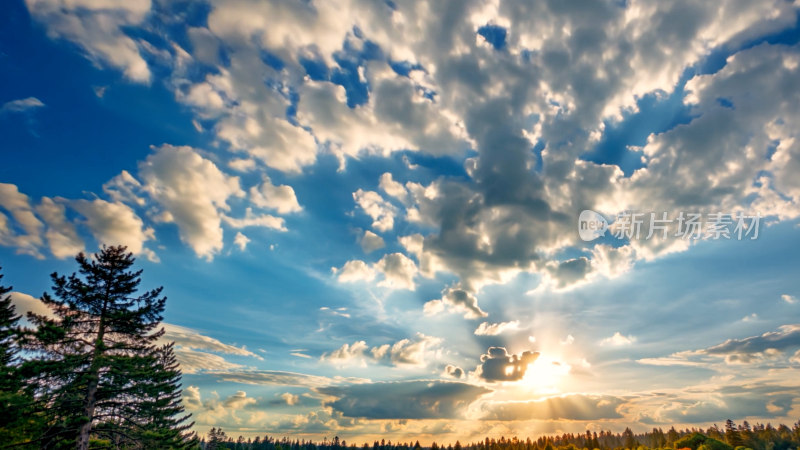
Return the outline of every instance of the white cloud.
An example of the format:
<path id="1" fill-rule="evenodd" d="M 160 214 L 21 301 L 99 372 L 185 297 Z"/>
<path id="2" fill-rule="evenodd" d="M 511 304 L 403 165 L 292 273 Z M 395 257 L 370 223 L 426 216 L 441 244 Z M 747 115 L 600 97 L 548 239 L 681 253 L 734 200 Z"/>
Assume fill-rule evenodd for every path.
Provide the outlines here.
<path id="1" fill-rule="evenodd" d="M 494 323 L 482 322 L 474 332 L 475 335 L 484 336 L 495 336 L 506 332 L 519 330 L 519 323 L 518 319 L 513 321 Z"/>
<path id="2" fill-rule="evenodd" d="M 0 245 L 16 247 L 18 252 L 42 258 L 39 248 L 43 245 L 42 234 L 43 224 L 36 216 L 31 206 L 29 197 L 18 190 L 17 186 L 12 184 L 0 183 Z M 3 213 L 2 208 L 10 214 L 18 228 L 18 229 L 11 224 Z"/>
<path id="3" fill-rule="evenodd" d="M 790 304 L 794 304 L 798 302 L 798 299 L 795 297 L 787 294 L 783 294 L 781 297 L 781 299 L 785 302 Z"/>
<path id="4" fill-rule="evenodd" d="M 365 191 L 360 189 L 353 193 L 353 198 L 363 211 L 373 219 L 372 227 L 380 231 L 385 232 L 391 230 L 394 226 L 394 220 L 396 212 L 396 207 L 384 199 L 377 193 L 373 191 Z"/>
<path id="5" fill-rule="evenodd" d="M 369 281 L 375 278 L 376 274 L 374 270 L 367 264 L 363 261 L 359 260 L 352 260 L 345 263 L 345 265 L 340 269 L 332 268 L 333 271 L 339 281 L 347 283 L 352 282 Z"/>
<path id="6" fill-rule="evenodd" d="M 256 206 L 263 208 L 276 210 L 280 214 L 292 213 L 301 211 L 302 209 L 298 202 L 294 191 L 291 186 L 283 185 L 278 186 L 273 185 L 269 177 L 263 175 L 261 186 L 250 188 L 250 200 Z"/>
<path id="7" fill-rule="evenodd" d="M 394 180 L 391 173 L 387 172 L 387 173 L 382 174 L 379 180 L 379 187 L 388 195 L 395 198 L 404 203 L 408 202 L 408 196 L 409 194 L 405 187 L 400 183 Z"/>
<path id="8" fill-rule="evenodd" d="M 414 280 L 418 271 L 416 265 L 413 260 L 401 253 L 393 253 L 383 256 L 375 265 L 375 269 L 384 275 L 384 279 L 379 284 L 379 286 L 387 287 L 393 289 L 403 289 L 414 290 L 416 286 Z"/>
<path id="9" fill-rule="evenodd" d="M 23 112 L 38 108 L 44 107 L 45 105 L 38 98 L 34 97 L 27 97 L 29 98 L 20 99 L 9 101 L 0 106 L 0 113 L 11 112 Z"/>
<path id="10" fill-rule="evenodd" d="M 240 232 L 237 232 L 234 239 L 234 244 L 238 246 L 241 251 L 243 251 L 246 249 L 247 245 L 250 241 L 250 239 L 245 235 Z"/>
<path id="11" fill-rule="evenodd" d="M 250 357 L 263 360 L 263 358 L 243 347 L 239 347 L 223 343 L 217 339 L 204 335 L 193 329 L 172 324 L 164 323 L 165 334 L 161 339 L 167 342 L 175 342 L 176 347 L 194 350 L 204 350 L 233 355 Z"/>
<path id="12" fill-rule="evenodd" d="M 364 365 L 366 364 L 364 360 L 365 356 L 365 351 L 369 348 L 364 340 L 355 342 L 351 345 L 346 343 L 339 348 L 331 352 L 322 355 L 321 359 L 331 361 L 337 364 L 345 364 L 353 361 L 357 361 Z"/>
<path id="13" fill-rule="evenodd" d="M 65 200 L 58 198 L 54 200 L 47 197 L 43 197 L 36 210 L 47 226 L 45 234 L 49 247 L 51 253 L 57 258 L 61 259 L 71 257 L 84 250 L 84 242 L 79 236 L 74 225 L 67 220 L 65 214 L 66 209 L 64 205 Z"/>
<path id="14" fill-rule="evenodd" d="M 90 200 L 75 200 L 71 202 L 71 207 L 80 213 L 85 219 L 85 224 L 100 245 L 125 245 L 130 252 L 137 254 L 145 254 L 151 260 L 155 259 L 155 255 L 147 250 L 144 246 L 146 242 L 155 238 L 154 229 L 146 227 L 142 219 L 128 206 L 122 203 L 110 202 L 100 199 Z"/>
<path id="15" fill-rule="evenodd" d="M 151 75 L 147 63 L 141 55 L 136 41 L 125 34 L 122 28 L 141 24 L 150 11 L 151 0 L 134 0 L 123 2 L 117 2 L 105 0 L 78 0 L 67 2 L 56 0 L 26 0 L 26 4 L 33 18 L 44 24 L 49 36 L 53 38 L 63 38 L 78 44 L 86 53 L 87 57 L 96 63 L 106 64 L 121 70 L 128 79 L 138 82 L 149 83 Z"/>
<path id="16" fill-rule="evenodd" d="M 222 211 L 230 210 L 227 202 L 230 197 L 244 197 L 244 192 L 240 189 L 238 177 L 229 176 L 220 171 L 214 163 L 202 157 L 193 148 L 164 145 L 156 149 L 139 167 L 139 174 L 143 182 L 143 189 L 150 195 L 178 226 L 181 239 L 193 249 L 197 255 L 210 259 L 223 247 Z"/>
<path id="17" fill-rule="evenodd" d="M 630 345 L 637 341 L 635 336 L 629 335 L 627 336 L 623 335 L 619 332 L 615 332 L 612 336 L 604 339 L 600 343 L 601 345 L 622 346 Z"/>

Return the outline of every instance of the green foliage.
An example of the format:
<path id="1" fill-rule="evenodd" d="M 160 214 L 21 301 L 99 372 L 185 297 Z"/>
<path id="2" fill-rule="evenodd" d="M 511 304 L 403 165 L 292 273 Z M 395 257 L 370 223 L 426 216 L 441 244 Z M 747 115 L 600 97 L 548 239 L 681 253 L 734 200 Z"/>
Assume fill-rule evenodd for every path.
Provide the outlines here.
<path id="1" fill-rule="evenodd" d="M 36 399 L 47 425 L 36 441 L 44 448 L 186 448 L 198 445 L 187 430 L 191 426 L 180 402 L 180 371 L 170 345 L 158 346 L 156 342 L 165 332 L 158 328 L 166 299 L 160 296 L 162 288 L 138 293 L 141 271 L 133 271 L 134 257 L 123 247 L 105 247 L 91 259 L 80 253 L 76 258 L 80 272 L 67 277 L 52 273 L 52 295 L 45 293 L 40 300 L 52 311 L 52 316 L 29 314 L 29 319 L 35 328 L 26 330 L 21 340 L 23 347 L 32 357 L 22 364 L 21 373 L 26 377 L 27 391 Z"/>
<path id="2" fill-rule="evenodd" d="M 698 448 L 698 450 L 734 450 L 734 448 L 726 443 L 712 438 L 707 438 Z"/>
<path id="3" fill-rule="evenodd" d="M 674 445 L 675 449 L 688 448 L 693 450 L 697 450 L 708 438 L 700 432 L 695 432 L 691 434 L 683 437 L 675 441 Z"/>

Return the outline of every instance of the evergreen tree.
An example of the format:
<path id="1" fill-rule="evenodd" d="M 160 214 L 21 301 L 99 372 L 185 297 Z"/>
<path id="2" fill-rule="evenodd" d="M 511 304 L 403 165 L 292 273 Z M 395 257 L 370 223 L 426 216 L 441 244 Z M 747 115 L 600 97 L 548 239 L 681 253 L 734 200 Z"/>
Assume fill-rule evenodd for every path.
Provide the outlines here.
<path id="1" fill-rule="evenodd" d="M 36 327 L 25 335 L 24 347 L 37 357 L 24 364 L 25 372 L 31 376 L 36 388 L 36 396 L 47 404 L 48 428 L 41 439 L 43 446 L 49 448 L 72 447 L 82 450 L 89 448 L 90 439 L 101 439 L 108 444 L 134 442 L 146 436 L 181 436 L 184 428 L 180 425 L 186 417 L 167 418 L 170 413 L 181 414 L 174 404 L 176 383 L 180 373 L 171 362 L 164 366 L 156 341 L 165 331 L 156 329 L 161 320 L 166 298 L 160 296 L 162 287 L 137 295 L 141 271 L 130 270 L 135 261 L 123 246 L 105 247 L 90 260 L 82 253 L 76 257 L 80 275 L 74 273 L 68 277 L 51 274 L 54 296 L 45 293 L 40 300 L 53 311 L 55 318 L 29 313 L 29 319 Z"/>

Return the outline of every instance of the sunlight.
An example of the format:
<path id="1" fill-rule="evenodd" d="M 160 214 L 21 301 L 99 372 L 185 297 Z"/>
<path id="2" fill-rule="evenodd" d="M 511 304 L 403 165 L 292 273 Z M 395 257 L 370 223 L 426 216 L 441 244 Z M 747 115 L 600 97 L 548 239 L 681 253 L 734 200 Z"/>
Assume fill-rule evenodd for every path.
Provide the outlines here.
<path id="1" fill-rule="evenodd" d="M 570 370 L 571 366 L 562 361 L 542 356 L 533 363 L 529 365 L 523 379 L 523 384 L 535 392 L 546 393 L 553 393 L 558 392 Z"/>

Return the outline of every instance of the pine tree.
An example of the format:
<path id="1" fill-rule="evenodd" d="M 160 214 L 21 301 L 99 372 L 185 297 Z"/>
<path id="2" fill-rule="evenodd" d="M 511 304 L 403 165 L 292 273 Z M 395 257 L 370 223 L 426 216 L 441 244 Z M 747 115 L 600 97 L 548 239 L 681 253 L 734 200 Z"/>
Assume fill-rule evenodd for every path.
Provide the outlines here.
<path id="1" fill-rule="evenodd" d="M 182 419 L 172 424 L 163 415 L 155 418 L 149 416 L 155 410 L 178 412 L 170 402 L 162 403 L 153 399 L 174 396 L 175 371 L 159 364 L 159 351 L 155 344 L 165 331 L 157 330 L 166 301 L 159 288 L 137 295 L 141 271 L 130 270 L 134 262 L 133 256 L 120 246 L 105 247 L 90 260 L 82 253 L 76 257 L 80 276 L 74 273 L 68 277 L 51 274 L 54 296 L 45 293 L 40 300 L 53 311 L 54 318 L 29 313 L 29 318 L 36 327 L 25 336 L 24 347 L 37 356 L 23 365 L 35 384 L 37 397 L 45 401 L 49 414 L 48 429 L 42 437 L 42 446 L 55 448 L 75 446 L 79 450 L 88 449 L 91 439 L 101 439 L 108 444 L 133 441 L 146 433 L 170 433 L 158 427 L 173 427 L 180 435 Z"/>

